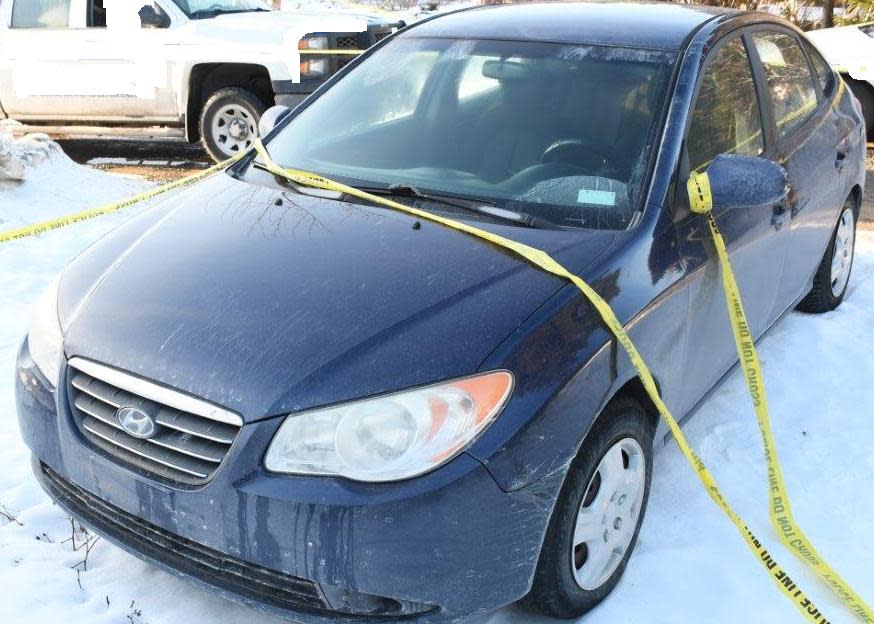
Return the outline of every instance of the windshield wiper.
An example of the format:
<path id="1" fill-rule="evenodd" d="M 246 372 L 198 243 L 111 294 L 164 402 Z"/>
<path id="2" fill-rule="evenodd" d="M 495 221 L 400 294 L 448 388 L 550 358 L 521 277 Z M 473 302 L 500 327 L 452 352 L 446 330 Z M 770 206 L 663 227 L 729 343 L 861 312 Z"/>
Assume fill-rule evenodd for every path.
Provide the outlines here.
<path id="1" fill-rule="evenodd" d="M 423 192 L 414 186 L 406 184 L 394 184 L 387 187 L 355 187 L 370 194 L 398 197 L 406 197 L 441 203 L 445 205 L 461 208 L 473 213 L 531 228 L 547 228 L 554 227 L 552 223 L 546 220 L 524 212 L 510 210 L 498 207 L 484 200 L 470 200 L 446 195 Z"/>
<path id="2" fill-rule="evenodd" d="M 423 192 L 414 186 L 405 184 L 394 184 L 387 187 L 376 187 L 358 186 L 352 187 L 370 194 L 395 197 L 405 197 L 435 202 L 450 206 L 461 208 L 470 212 L 524 227 L 539 229 L 553 229 L 557 226 L 549 220 L 523 212 L 500 208 L 485 200 L 473 200 L 450 196 Z M 278 183 L 299 193 L 329 199 L 341 199 L 344 193 L 312 187 L 302 186 L 289 179 L 273 173 L 274 177 Z M 270 172 L 265 166 L 253 160 L 252 164 L 255 168 Z"/>

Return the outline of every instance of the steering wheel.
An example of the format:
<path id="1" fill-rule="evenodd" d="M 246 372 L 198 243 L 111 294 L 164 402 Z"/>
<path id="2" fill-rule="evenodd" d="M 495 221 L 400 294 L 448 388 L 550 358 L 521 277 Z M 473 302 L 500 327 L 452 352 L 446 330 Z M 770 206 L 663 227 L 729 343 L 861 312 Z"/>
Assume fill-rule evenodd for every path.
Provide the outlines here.
<path id="1" fill-rule="evenodd" d="M 545 149 L 541 157 L 541 163 L 548 164 L 566 164 L 578 167 L 593 175 L 612 169 L 611 155 L 605 148 L 587 140 L 577 139 L 563 139 L 555 142 Z"/>

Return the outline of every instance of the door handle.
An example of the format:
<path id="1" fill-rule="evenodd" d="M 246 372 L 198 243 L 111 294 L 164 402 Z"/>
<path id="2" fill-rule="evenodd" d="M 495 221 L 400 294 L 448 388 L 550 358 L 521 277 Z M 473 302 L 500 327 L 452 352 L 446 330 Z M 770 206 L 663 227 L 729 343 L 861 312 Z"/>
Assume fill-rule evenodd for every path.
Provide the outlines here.
<path id="1" fill-rule="evenodd" d="M 849 154 L 850 150 L 850 144 L 849 137 L 845 137 L 841 141 L 836 148 L 836 155 L 835 166 L 838 168 L 842 168 L 845 160 Z"/>
<path id="2" fill-rule="evenodd" d="M 780 230 L 785 222 L 787 213 L 786 202 L 782 201 L 776 204 L 772 207 L 771 224 L 776 230 Z"/>

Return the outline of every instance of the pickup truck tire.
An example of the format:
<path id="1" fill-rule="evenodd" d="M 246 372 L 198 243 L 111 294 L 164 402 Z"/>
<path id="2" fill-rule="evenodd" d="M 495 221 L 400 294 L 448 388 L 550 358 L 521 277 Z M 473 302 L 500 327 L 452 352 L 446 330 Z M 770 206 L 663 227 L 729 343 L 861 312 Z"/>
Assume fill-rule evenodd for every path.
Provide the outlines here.
<path id="1" fill-rule="evenodd" d="M 202 108 L 200 120 L 201 141 L 204 148 L 213 160 L 221 162 L 251 147 L 257 135 L 259 119 L 267 107 L 260 98 L 248 90 L 235 87 L 218 89 L 208 97 Z"/>

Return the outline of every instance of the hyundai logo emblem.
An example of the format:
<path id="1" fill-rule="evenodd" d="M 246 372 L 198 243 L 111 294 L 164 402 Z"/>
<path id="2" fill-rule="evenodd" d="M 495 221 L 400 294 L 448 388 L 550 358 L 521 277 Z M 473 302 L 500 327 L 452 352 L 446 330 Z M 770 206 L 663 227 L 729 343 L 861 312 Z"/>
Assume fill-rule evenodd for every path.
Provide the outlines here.
<path id="1" fill-rule="evenodd" d="M 145 439 L 150 438 L 156 434 L 157 430 L 157 425 L 153 417 L 142 410 L 138 408 L 130 406 L 121 406 L 116 413 L 116 419 L 125 432 L 137 438 Z"/>

